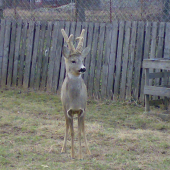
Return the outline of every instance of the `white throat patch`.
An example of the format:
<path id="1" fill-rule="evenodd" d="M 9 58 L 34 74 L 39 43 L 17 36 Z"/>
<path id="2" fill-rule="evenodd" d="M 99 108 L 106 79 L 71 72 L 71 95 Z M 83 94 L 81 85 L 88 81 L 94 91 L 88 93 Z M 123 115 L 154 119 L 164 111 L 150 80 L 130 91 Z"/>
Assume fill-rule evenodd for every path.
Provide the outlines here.
<path id="1" fill-rule="evenodd" d="M 70 73 L 68 73 L 68 77 L 71 79 L 81 78 L 81 74 L 78 76 L 76 76 Z"/>

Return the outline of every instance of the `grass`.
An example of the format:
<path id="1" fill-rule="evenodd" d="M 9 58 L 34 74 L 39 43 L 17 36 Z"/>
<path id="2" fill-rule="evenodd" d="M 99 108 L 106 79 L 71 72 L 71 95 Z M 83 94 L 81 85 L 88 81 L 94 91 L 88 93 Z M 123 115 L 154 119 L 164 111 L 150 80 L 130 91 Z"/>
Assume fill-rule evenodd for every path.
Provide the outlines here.
<path id="1" fill-rule="evenodd" d="M 170 170 L 170 123 L 163 121 L 155 115 L 149 115 L 144 112 L 144 107 L 131 103 L 123 103 L 108 101 L 100 102 L 102 101 L 89 100 L 87 108 L 86 123 L 87 138 L 92 155 L 88 156 L 85 151 L 84 142 L 83 143 L 83 160 L 70 159 L 70 136 L 68 140 L 67 153 L 62 154 L 60 153 L 64 137 L 65 123 L 59 96 L 45 93 L 26 92 L 15 89 L 17 90 L 0 90 L 0 106 L 1 110 L 0 115 L 0 170 L 12 169 L 19 170 L 40 169 L 61 170 L 59 169 L 78 170 L 82 169 L 89 170 L 108 170 L 112 169 L 117 170 L 121 169 L 134 170 L 152 170 L 157 169 L 166 170 Z M 75 121 L 75 145 L 76 157 L 77 155 L 78 148 L 77 135 L 77 121 Z M 152 108 L 153 112 L 159 113 L 162 111 L 160 110 Z"/>

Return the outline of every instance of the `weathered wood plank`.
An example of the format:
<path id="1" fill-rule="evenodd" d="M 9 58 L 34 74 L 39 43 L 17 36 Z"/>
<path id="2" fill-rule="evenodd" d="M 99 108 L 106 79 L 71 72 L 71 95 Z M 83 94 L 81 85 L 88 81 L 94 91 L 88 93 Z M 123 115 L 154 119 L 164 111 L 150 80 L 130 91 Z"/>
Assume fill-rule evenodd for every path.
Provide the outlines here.
<path id="1" fill-rule="evenodd" d="M 156 54 L 156 48 L 157 34 L 157 29 L 158 27 L 157 22 L 153 22 L 152 25 L 152 34 L 151 43 L 151 47 L 150 58 L 155 58 Z"/>
<path id="2" fill-rule="evenodd" d="M 151 47 L 150 58 L 155 58 L 156 56 L 156 47 L 157 33 L 157 22 L 153 22 L 152 25 L 152 34 L 151 43 Z M 149 82 L 150 85 L 154 85 L 154 83 L 155 81 L 150 79 Z M 150 73 L 154 72 L 154 70 L 152 69 L 150 69 Z M 155 97 L 154 95 L 154 99 L 157 99 Z"/>
<path id="3" fill-rule="evenodd" d="M 2 67 L 4 52 L 3 48 L 4 48 L 5 34 L 6 22 L 3 18 L 1 21 L 1 23 L 0 28 L 1 26 L 0 35 L 0 83 L 1 85 L 2 73 L 2 69 L 3 65 Z"/>
<path id="4" fill-rule="evenodd" d="M 62 49 L 59 49 L 59 55 L 61 52 L 61 62 L 60 71 L 60 75 L 57 75 L 61 77 L 59 77 L 59 81 L 58 90 L 57 88 L 58 92 L 59 93 L 60 93 L 61 87 L 64 79 L 65 73 L 65 63 L 64 56 L 62 56 Z M 65 30 L 67 34 L 68 35 L 69 35 L 70 27 L 70 22 L 66 22 L 65 25 Z M 61 41 L 60 42 L 59 44 L 61 47 L 61 43 L 65 40 Z M 66 42 L 64 42 L 64 46 L 65 44 L 67 46 Z M 62 35 L 59 36 L 61 36 L 61 40 L 62 40 Z M 63 26 L 62 24 L 61 27 Z"/>
<path id="5" fill-rule="evenodd" d="M 153 72 L 155 73 L 150 73 L 149 75 L 149 79 L 158 78 L 166 77 L 165 76 L 165 72 Z M 167 71 L 166 76 L 170 77 L 170 72 L 168 72 Z"/>
<path id="6" fill-rule="evenodd" d="M 165 34 L 165 23 L 163 22 L 162 21 L 159 25 L 158 41 L 157 49 L 156 58 L 162 58 L 163 56 L 164 43 L 165 37 L 164 38 Z M 160 80 L 162 79 L 158 78 L 156 79 L 155 80 L 155 85 L 159 85 L 160 84 Z M 160 72 L 160 70 L 158 69 L 156 69 L 155 72 Z"/>
<path id="7" fill-rule="evenodd" d="M 8 20 L 6 22 L 5 40 L 4 45 L 4 53 L 2 67 L 2 74 L 1 87 L 5 87 L 5 86 L 7 82 L 7 77 L 8 61 L 9 56 L 10 44 L 10 40 L 11 26 L 11 22 L 12 21 Z"/>
<path id="8" fill-rule="evenodd" d="M 92 45 L 93 43 L 93 49 L 91 55 L 90 68 L 89 72 L 90 71 L 88 82 L 88 92 L 89 96 L 93 96 L 93 89 L 95 74 L 95 67 L 96 63 L 97 49 L 98 44 L 99 32 L 99 23 L 95 23 L 94 27 L 93 40 Z"/>
<path id="9" fill-rule="evenodd" d="M 145 31 L 145 37 L 144 48 L 144 52 L 143 59 L 148 59 L 149 57 L 151 42 L 151 22 L 147 22 L 146 24 Z M 140 101 L 143 102 L 144 100 L 144 90 L 145 76 L 145 72 L 143 68 L 142 71 L 142 76 L 141 81 L 140 96 Z"/>
<path id="10" fill-rule="evenodd" d="M 148 68 L 155 69 L 153 68 L 161 69 L 170 70 L 170 59 L 163 59 L 159 58 L 161 59 L 145 59 L 143 62 L 143 66 L 144 68 Z"/>
<path id="11" fill-rule="evenodd" d="M 101 91 L 101 98 L 106 98 L 107 96 L 106 97 L 107 93 L 107 85 L 108 77 L 109 59 L 111 46 L 112 32 L 112 24 L 108 24 L 107 26 L 106 24 L 106 35 L 105 46 L 105 50 L 103 60 L 102 74 Z"/>
<path id="12" fill-rule="evenodd" d="M 144 94 L 153 95 L 159 96 L 170 97 L 170 88 L 163 87 L 149 86 L 145 86 L 144 89 Z"/>
<path id="13" fill-rule="evenodd" d="M 83 49 L 87 47 L 87 35 L 88 27 L 88 23 L 87 22 L 83 22 L 82 25 L 82 29 L 85 29 L 84 38 Z M 82 76 L 83 80 L 84 78 L 84 73 Z M 83 62 L 84 62 L 85 65 L 85 58 Z"/>
<path id="14" fill-rule="evenodd" d="M 94 83 L 94 92 L 95 98 L 101 98 L 100 92 L 101 80 L 101 72 L 102 66 L 103 52 L 105 40 L 104 42 L 105 34 L 105 32 L 106 24 L 102 23 L 100 25 L 99 41 L 98 39 L 99 43 L 98 48 L 98 55 L 97 59 L 95 76 L 96 80 Z"/>
<path id="15" fill-rule="evenodd" d="M 169 58 L 170 56 L 170 44 L 169 46 L 170 42 L 170 23 L 166 23 L 165 37 L 165 41 L 164 52 L 164 58 Z"/>
<path id="16" fill-rule="evenodd" d="M 12 24 L 11 27 L 11 33 L 10 44 L 10 48 L 8 62 L 9 62 L 8 67 L 7 84 L 7 85 L 9 88 L 12 84 L 12 77 L 13 67 L 14 53 L 15 44 L 16 32 L 16 22 L 13 20 L 11 24 Z"/>
<path id="17" fill-rule="evenodd" d="M 147 67 L 145 70 L 145 87 L 148 86 L 149 86 L 149 70 Z M 145 111 L 149 111 L 150 110 L 149 105 L 149 95 L 144 93 L 145 95 Z"/>
<path id="18" fill-rule="evenodd" d="M 50 51 L 49 64 L 48 74 L 47 81 L 47 91 L 51 91 L 52 87 L 53 78 L 54 64 L 55 60 L 56 50 L 57 40 L 59 39 L 57 39 L 59 31 L 58 24 L 60 23 L 56 22 L 54 24 L 52 35 L 52 43 Z"/>
<path id="19" fill-rule="evenodd" d="M 120 98 L 121 100 L 125 100 L 126 93 L 125 95 L 126 89 L 127 74 L 127 70 L 129 55 L 129 49 L 130 37 L 130 33 L 131 23 L 129 20 L 127 23 L 126 21 L 125 30 L 125 42 L 124 42 L 125 44 L 123 50 L 123 54 L 124 54 L 123 58 L 122 71 L 121 83 L 120 90 Z"/>
<path id="20" fill-rule="evenodd" d="M 123 47 L 124 37 L 124 25 L 125 25 L 124 21 L 121 21 L 119 24 L 119 29 L 118 44 L 117 54 L 116 65 L 116 72 L 115 76 L 114 91 L 114 96 L 113 94 L 114 99 L 117 99 L 118 97 L 120 85 L 121 72 L 122 58 Z"/>
<path id="21" fill-rule="evenodd" d="M 165 42 L 164 47 L 164 53 L 163 57 L 165 58 L 169 58 L 170 56 L 170 23 L 166 23 L 165 36 L 164 40 L 165 40 L 164 44 Z M 166 84 L 166 81 L 164 77 L 161 82 L 162 85 Z"/>
<path id="22" fill-rule="evenodd" d="M 88 90 L 88 77 L 90 73 L 90 62 L 91 56 L 92 46 L 92 42 L 93 32 L 94 24 L 93 23 L 89 23 L 87 34 L 87 47 L 88 45 L 91 49 L 90 53 L 86 56 L 85 62 L 86 70 L 87 70 L 84 75 L 84 81 L 87 86 L 87 92 Z"/>
<path id="23" fill-rule="evenodd" d="M 34 46 L 32 60 L 31 70 L 30 77 L 30 87 L 33 88 L 34 86 L 35 79 L 36 75 L 36 63 L 38 51 L 39 40 L 40 32 L 40 21 L 37 21 L 35 24 L 35 29 L 34 42 Z"/>
<path id="24" fill-rule="evenodd" d="M 21 87 L 23 82 L 24 66 L 25 57 L 26 49 L 27 32 L 28 22 L 26 21 L 24 21 L 23 24 L 22 32 L 21 41 L 22 46 L 21 49 L 19 62 L 20 63 L 19 66 L 18 83 L 18 86 Z"/>
<path id="25" fill-rule="evenodd" d="M 20 51 L 21 39 L 22 22 L 22 20 L 19 20 L 17 23 L 16 38 L 15 47 L 14 58 L 13 73 L 12 81 L 12 85 L 17 86 L 17 82 L 18 70 L 18 64 Z"/>
<path id="26" fill-rule="evenodd" d="M 57 43 L 56 52 L 54 62 L 55 62 L 54 65 L 53 81 L 52 87 L 52 91 L 55 92 L 57 91 L 57 87 L 59 83 L 58 80 L 59 82 L 59 71 L 61 71 L 60 66 L 60 64 L 62 64 L 63 69 L 62 73 L 61 77 L 62 76 L 61 78 L 60 89 L 64 78 L 64 70 L 65 72 L 64 65 L 64 61 L 61 63 L 61 55 L 62 51 L 63 37 L 61 33 L 61 29 L 64 28 L 64 22 L 59 22 L 58 28 L 59 28 L 58 38 Z"/>
<path id="27" fill-rule="evenodd" d="M 143 50 L 144 42 L 143 44 L 144 38 L 144 22 L 139 22 L 138 25 L 137 43 L 136 55 L 135 62 L 134 80 L 134 97 L 137 101 L 138 100 L 139 94 L 140 81 L 141 71 L 142 62 Z"/>
<path id="28" fill-rule="evenodd" d="M 48 22 L 48 24 L 45 36 L 45 41 L 46 39 L 44 53 L 43 57 L 42 66 L 42 79 L 40 84 L 40 88 L 41 90 L 45 90 L 46 88 L 47 75 L 48 71 L 48 67 L 49 61 L 48 63 L 49 57 L 49 55 L 51 43 L 52 27 L 52 22 Z"/>
<path id="29" fill-rule="evenodd" d="M 42 62 L 43 54 L 44 44 L 45 40 L 44 42 L 45 36 L 46 26 L 46 22 L 42 22 L 41 24 L 41 28 L 40 32 L 39 41 L 38 51 L 37 60 L 36 69 L 37 67 L 36 73 L 36 77 L 35 81 L 34 86 L 35 89 L 39 89 L 40 85 L 41 77 L 41 72 Z"/>
<path id="30" fill-rule="evenodd" d="M 127 99 L 131 98 L 132 92 L 131 94 L 132 90 L 132 84 L 133 76 L 134 66 L 134 62 L 136 47 L 137 30 L 137 22 L 135 21 L 133 22 L 132 23 L 132 29 L 131 36 L 130 45 L 129 56 L 128 69 L 127 78 L 128 76 L 127 84 L 126 93 L 126 97 Z"/>
<path id="31" fill-rule="evenodd" d="M 115 67 L 116 57 L 117 44 L 118 34 L 118 23 L 116 20 L 114 23 L 113 21 L 112 28 L 112 33 L 111 38 L 112 36 L 110 43 L 111 44 L 110 49 L 109 61 L 108 66 L 108 73 L 107 88 L 107 97 L 111 99 L 113 96 L 113 88 L 114 76 L 115 72 L 114 74 Z"/>
<path id="32" fill-rule="evenodd" d="M 28 33 L 27 48 L 27 52 L 25 62 L 24 78 L 23 79 L 23 88 L 27 89 L 29 86 L 31 66 L 32 53 L 33 49 L 33 42 L 34 30 L 35 22 L 31 21 L 29 21 L 29 29 Z"/>

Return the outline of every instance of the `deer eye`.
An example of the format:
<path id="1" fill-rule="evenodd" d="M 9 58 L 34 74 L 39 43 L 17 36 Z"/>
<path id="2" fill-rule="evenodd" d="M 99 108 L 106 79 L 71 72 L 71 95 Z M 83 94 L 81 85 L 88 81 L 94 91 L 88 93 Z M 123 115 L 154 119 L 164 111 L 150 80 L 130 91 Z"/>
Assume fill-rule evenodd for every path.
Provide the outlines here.
<path id="1" fill-rule="evenodd" d="M 73 60 L 72 63 L 76 63 L 77 62 Z"/>

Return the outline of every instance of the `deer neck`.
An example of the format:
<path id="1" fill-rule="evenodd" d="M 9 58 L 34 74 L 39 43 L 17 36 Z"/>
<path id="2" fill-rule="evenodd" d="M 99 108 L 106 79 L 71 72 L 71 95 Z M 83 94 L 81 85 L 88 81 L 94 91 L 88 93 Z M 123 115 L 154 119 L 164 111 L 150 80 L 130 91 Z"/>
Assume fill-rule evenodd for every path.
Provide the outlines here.
<path id="1" fill-rule="evenodd" d="M 73 73 L 68 72 L 67 75 L 68 79 L 75 80 L 81 79 L 81 74 L 77 75 L 71 74 Z"/>

